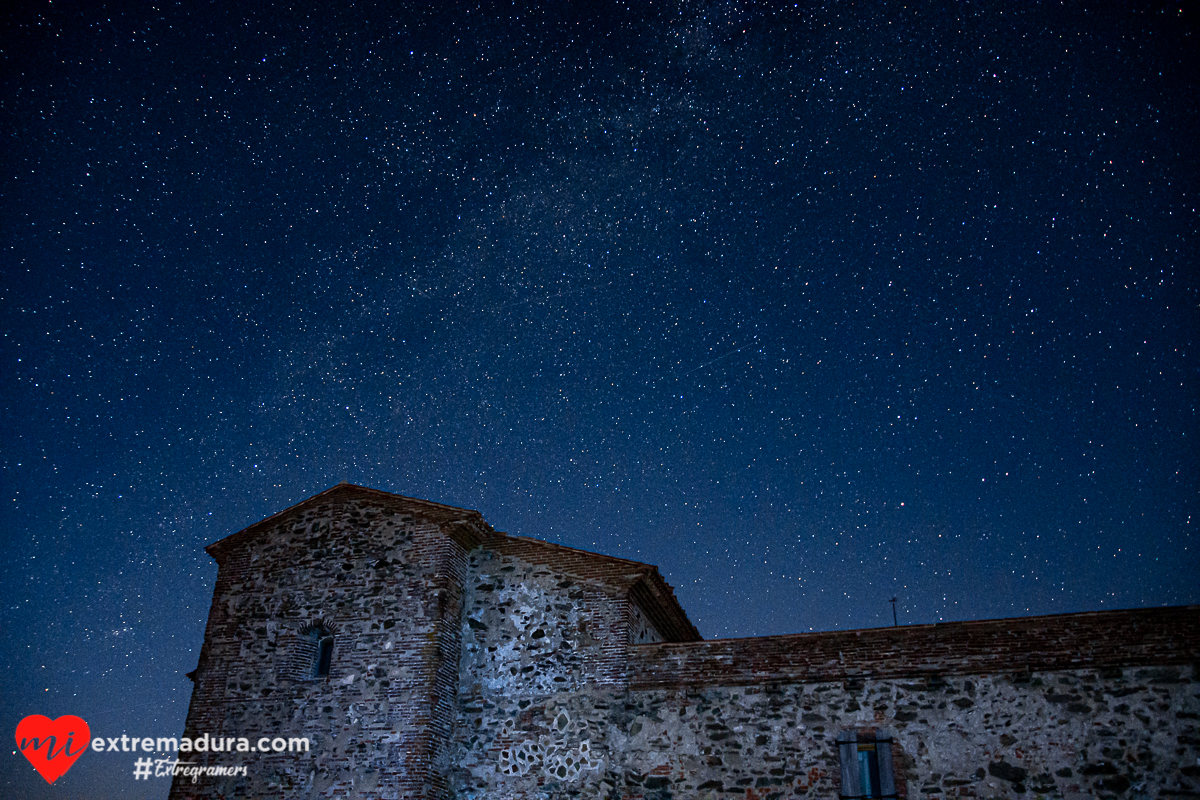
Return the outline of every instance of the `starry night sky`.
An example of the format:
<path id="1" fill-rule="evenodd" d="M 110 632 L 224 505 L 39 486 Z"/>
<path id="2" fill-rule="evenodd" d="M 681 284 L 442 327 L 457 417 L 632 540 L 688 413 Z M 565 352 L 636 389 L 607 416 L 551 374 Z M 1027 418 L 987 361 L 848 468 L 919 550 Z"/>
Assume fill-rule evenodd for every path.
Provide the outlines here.
<path id="1" fill-rule="evenodd" d="M 1176 5 L 973 3 L 893 8 L 707 2 L 465 5 L 26 2 L 3 18 L 2 291 L 4 540 L 1 721 L 9 732 L 26 713 L 82 715 L 97 734 L 179 735 L 217 569 L 202 547 L 343 480 L 481 511 L 496 529 L 657 564 L 705 638 L 892 625 L 892 596 L 901 624 L 1200 602 L 1197 459 L 1197 103 L 1195 14 Z M 167 781 L 133 784 L 131 757 L 88 754 L 55 788 L 165 796 Z M 5 793 L 51 794 L 18 754 L 3 769 Z"/>

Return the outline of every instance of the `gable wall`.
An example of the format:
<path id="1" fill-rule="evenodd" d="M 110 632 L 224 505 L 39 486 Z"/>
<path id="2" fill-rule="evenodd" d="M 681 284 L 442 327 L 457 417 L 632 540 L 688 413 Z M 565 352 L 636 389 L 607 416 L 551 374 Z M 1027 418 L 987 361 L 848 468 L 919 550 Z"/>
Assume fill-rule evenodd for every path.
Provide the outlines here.
<path id="1" fill-rule="evenodd" d="M 644 644 L 662 642 L 666 640 L 650 620 L 648 616 L 637 602 L 629 602 L 629 640 L 630 644 Z"/>
<path id="2" fill-rule="evenodd" d="M 463 652 L 461 667 L 462 691 L 469 695 L 537 696 L 558 691 L 575 691 L 588 684 L 613 685 L 624 681 L 625 654 L 629 638 L 630 619 L 629 602 L 617 592 L 542 564 L 485 547 L 469 554 L 462 631 Z"/>

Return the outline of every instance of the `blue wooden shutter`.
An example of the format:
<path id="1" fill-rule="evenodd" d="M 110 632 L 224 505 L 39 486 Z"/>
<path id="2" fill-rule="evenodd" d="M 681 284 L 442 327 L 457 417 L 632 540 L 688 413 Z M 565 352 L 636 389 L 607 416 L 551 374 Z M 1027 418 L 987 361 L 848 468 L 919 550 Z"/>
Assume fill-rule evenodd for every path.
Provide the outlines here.
<path id="1" fill-rule="evenodd" d="M 861 796 L 858 766 L 857 735 L 852 731 L 843 731 L 838 734 L 837 741 L 839 750 L 841 770 L 841 796 L 844 798 Z"/>
<path id="2" fill-rule="evenodd" d="M 879 789 L 882 797 L 896 797 L 896 789 L 893 771 L 892 752 L 892 742 L 888 731 L 880 731 L 876 743 L 876 753 L 878 761 L 880 785 Z"/>

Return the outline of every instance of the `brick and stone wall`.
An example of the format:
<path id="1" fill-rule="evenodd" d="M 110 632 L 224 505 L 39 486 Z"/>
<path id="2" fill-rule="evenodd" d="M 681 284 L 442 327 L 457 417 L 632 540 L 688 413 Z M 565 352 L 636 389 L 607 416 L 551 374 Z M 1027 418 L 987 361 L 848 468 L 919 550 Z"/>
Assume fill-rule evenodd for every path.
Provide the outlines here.
<path id="1" fill-rule="evenodd" d="M 247 777 L 175 782 L 170 797 L 453 798 L 548 800 L 567 798 L 752 800 L 838 797 L 842 786 L 838 737 L 886 741 L 901 798 L 1200 798 L 1200 607 L 1110 612 L 702 642 L 654 567 L 494 532 L 477 513 L 341 485 L 207 548 L 220 567 L 184 735 L 309 737 L 310 754 L 191 755 L 199 763 L 248 765 Z M 328 676 L 315 671 L 321 635 L 335 639 Z"/>
<path id="2" fill-rule="evenodd" d="M 445 749 L 454 722 L 460 655 L 463 575 L 466 563 L 464 536 L 448 536 L 445 523 L 432 523 L 364 499 L 335 499 L 259 525 L 252 535 L 228 538 L 210 549 L 220 567 L 184 736 L 309 737 L 311 753 L 234 757 L 221 753 L 195 754 L 189 759 L 202 764 L 247 763 L 249 775 L 237 778 L 175 779 L 171 797 L 445 797 Z M 306 635 L 315 626 L 334 634 L 334 647 L 329 676 L 315 677 L 315 647 Z"/>
<path id="3" fill-rule="evenodd" d="M 547 566 L 485 551 L 471 555 L 469 573 L 480 589 L 468 591 L 453 790 L 457 798 L 837 798 L 841 790 L 837 735 L 848 730 L 890 737 L 898 791 L 901 797 L 1057 798 L 1200 795 L 1200 680 L 1195 665 L 1200 655 L 1200 608 L 1115 612 L 706 642 L 636 644 L 639 613 L 617 603 L 585 602 L 589 587 Z M 601 643 L 580 630 L 630 642 L 615 674 L 604 662 Z M 551 627 L 566 638 L 547 641 Z"/>
<path id="4" fill-rule="evenodd" d="M 1014 797 L 1187 796 L 1198 791 L 1197 679 L 1192 666 L 1172 668 L 1061 671 L 1020 677 L 1010 675 L 954 676 L 932 685 L 922 681 L 870 680 L 848 686 L 841 683 L 779 684 L 733 687 L 710 686 L 697 690 L 631 690 L 617 695 L 592 689 L 540 697 L 476 699 L 462 711 L 464 756 L 454 795 L 463 798 L 550 798 L 575 796 L 617 798 L 837 798 L 840 788 L 836 736 L 843 729 L 891 734 L 901 797 Z M 519 770 L 505 770 L 516 750 L 524 753 Z"/>

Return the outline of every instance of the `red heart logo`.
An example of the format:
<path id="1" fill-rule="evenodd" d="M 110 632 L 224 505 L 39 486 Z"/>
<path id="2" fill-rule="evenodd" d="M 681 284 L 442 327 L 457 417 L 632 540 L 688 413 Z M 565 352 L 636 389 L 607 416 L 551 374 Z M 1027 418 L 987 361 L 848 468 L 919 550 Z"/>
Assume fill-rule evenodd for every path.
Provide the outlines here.
<path id="1" fill-rule="evenodd" d="M 88 724 L 77 716 L 65 715 L 54 720 L 42 715 L 31 715 L 24 718 L 17 726 L 15 737 L 20 750 L 46 781 L 52 783 L 68 771 L 81 754 L 89 747 L 90 731 Z"/>

